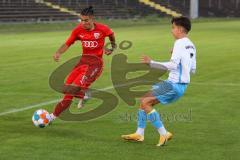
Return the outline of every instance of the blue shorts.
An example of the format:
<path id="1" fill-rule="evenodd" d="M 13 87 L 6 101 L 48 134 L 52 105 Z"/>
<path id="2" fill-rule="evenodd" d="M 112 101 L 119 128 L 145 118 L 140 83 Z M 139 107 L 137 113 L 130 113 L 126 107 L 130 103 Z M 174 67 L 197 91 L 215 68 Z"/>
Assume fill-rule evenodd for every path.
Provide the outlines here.
<path id="1" fill-rule="evenodd" d="M 167 81 L 163 81 L 152 86 L 152 92 L 153 94 L 161 104 L 167 104 L 175 101 L 181 97 L 184 93 L 186 89 L 188 84 L 180 83 L 172 83 L 171 81 L 165 80 Z"/>

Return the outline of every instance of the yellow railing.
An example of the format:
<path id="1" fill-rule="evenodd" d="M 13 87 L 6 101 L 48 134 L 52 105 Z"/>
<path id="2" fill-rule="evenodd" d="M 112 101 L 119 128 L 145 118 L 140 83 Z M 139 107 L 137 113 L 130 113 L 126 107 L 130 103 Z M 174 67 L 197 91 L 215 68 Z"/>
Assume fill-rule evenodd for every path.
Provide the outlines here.
<path id="1" fill-rule="evenodd" d="M 155 9 L 165 13 L 174 17 L 178 17 L 183 15 L 181 13 L 177 13 L 177 12 L 165 7 L 166 6 L 163 6 L 150 0 L 139 0 L 139 2 L 149 6 Z"/>
<path id="2" fill-rule="evenodd" d="M 52 4 L 51 2 L 47 2 L 43 0 L 35 0 L 36 3 L 39 3 L 44 4 L 49 7 L 56 9 L 60 10 L 58 11 L 69 13 L 69 14 L 78 16 L 80 15 L 76 12 L 68 9 L 60 6 L 58 5 Z"/>

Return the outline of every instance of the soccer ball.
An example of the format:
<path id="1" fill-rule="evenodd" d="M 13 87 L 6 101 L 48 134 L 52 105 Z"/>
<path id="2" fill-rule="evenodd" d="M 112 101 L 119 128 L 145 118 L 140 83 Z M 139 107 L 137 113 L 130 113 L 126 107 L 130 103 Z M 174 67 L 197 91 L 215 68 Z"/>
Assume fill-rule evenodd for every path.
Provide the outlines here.
<path id="1" fill-rule="evenodd" d="M 43 109 L 38 109 L 40 110 L 35 111 L 32 117 L 32 120 L 33 124 L 37 127 L 42 128 L 46 127 L 49 123 L 51 118 L 50 119 L 50 114 L 48 113 L 49 112 Z"/>

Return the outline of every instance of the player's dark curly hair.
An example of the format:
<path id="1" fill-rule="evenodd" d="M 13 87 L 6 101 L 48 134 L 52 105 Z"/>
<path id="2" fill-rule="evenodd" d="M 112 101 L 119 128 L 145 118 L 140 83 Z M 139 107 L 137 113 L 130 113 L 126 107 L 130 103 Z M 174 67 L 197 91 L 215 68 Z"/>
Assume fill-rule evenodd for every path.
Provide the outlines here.
<path id="1" fill-rule="evenodd" d="M 173 23 L 178 26 L 182 26 L 185 30 L 186 34 L 187 33 L 191 30 L 191 22 L 189 18 L 181 16 L 182 17 L 173 17 L 171 21 L 172 25 Z"/>
<path id="2" fill-rule="evenodd" d="M 81 15 L 86 16 L 93 16 L 94 15 L 94 11 L 92 6 L 88 6 L 90 7 L 85 8 L 81 11 Z"/>

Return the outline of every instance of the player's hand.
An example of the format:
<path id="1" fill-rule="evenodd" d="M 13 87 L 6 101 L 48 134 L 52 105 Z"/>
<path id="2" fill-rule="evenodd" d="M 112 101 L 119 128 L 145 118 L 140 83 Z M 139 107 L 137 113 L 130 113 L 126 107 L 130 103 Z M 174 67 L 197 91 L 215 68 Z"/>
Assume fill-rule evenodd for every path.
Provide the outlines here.
<path id="1" fill-rule="evenodd" d="M 150 63 L 152 59 L 149 57 L 145 55 L 144 54 L 141 58 L 141 62 L 145 64 L 150 64 Z"/>
<path id="2" fill-rule="evenodd" d="M 53 56 L 54 61 L 58 62 L 60 58 L 61 54 L 57 52 L 57 54 L 56 52 Z"/>
<path id="3" fill-rule="evenodd" d="M 171 56 L 173 52 L 173 47 L 170 51 Z"/>
<path id="4" fill-rule="evenodd" d="M 106 55 L 111 55 L 113 51 L 113 49 L 105 49 L 105 51 L 104 51 Z"/>

